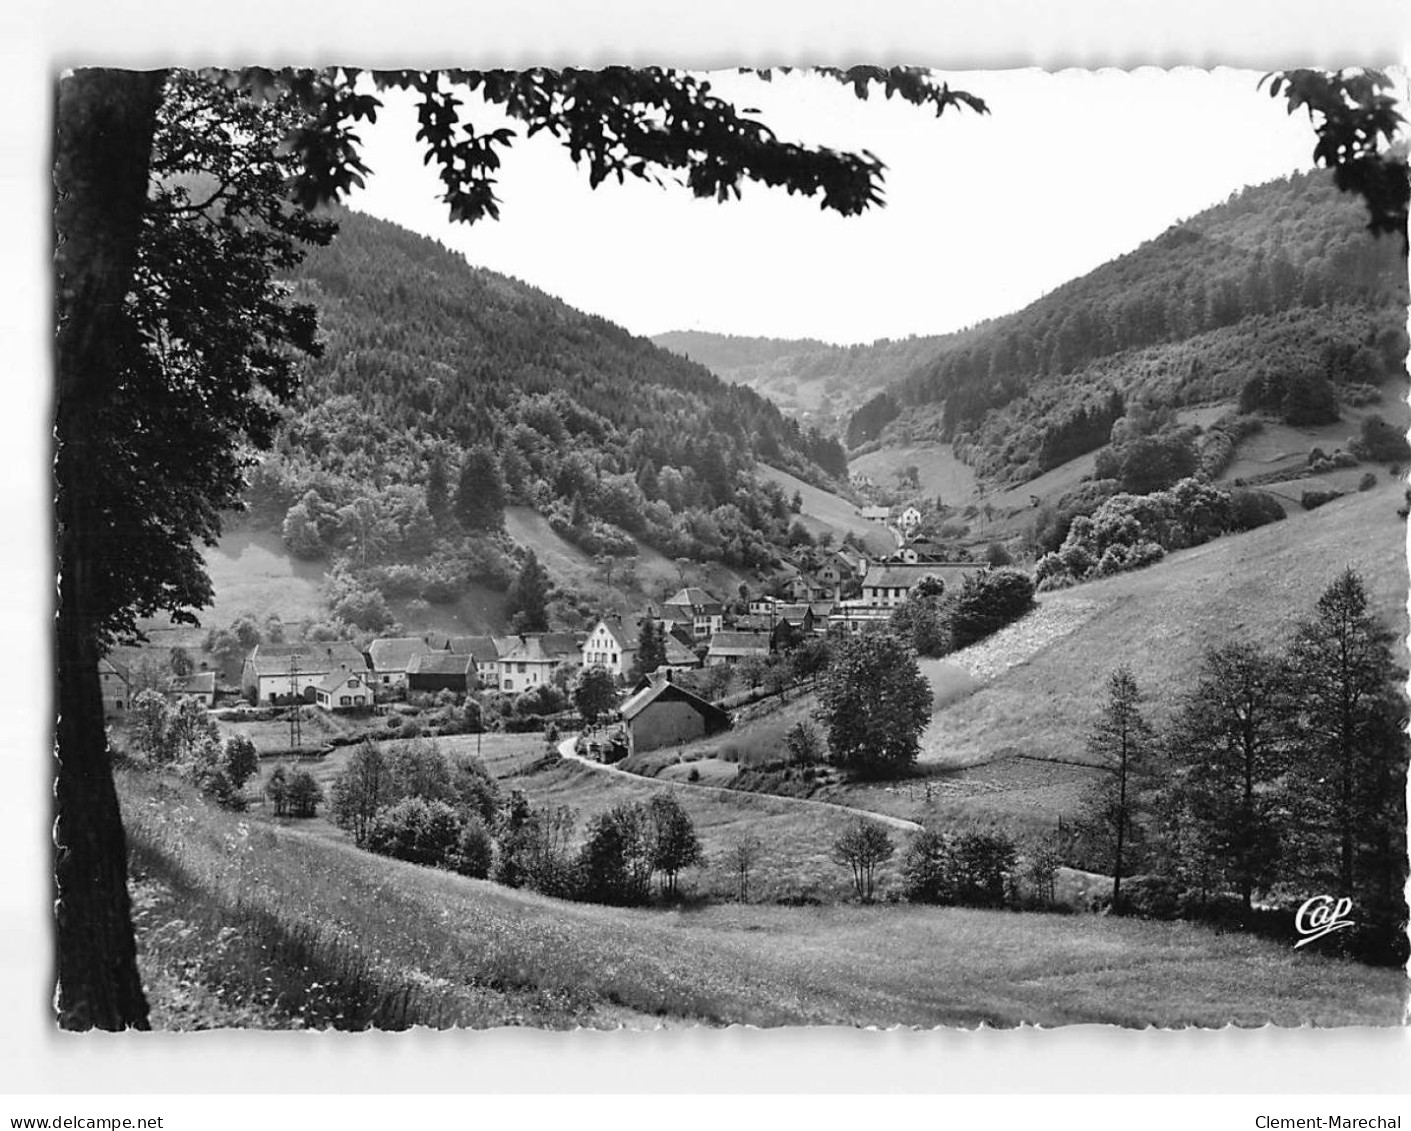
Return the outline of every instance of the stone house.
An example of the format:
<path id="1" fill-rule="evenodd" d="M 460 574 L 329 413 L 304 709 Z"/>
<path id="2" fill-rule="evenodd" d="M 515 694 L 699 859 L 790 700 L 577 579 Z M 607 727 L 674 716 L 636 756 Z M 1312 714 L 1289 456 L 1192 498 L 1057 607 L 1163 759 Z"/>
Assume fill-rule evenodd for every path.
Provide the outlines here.
<path id="1" fill-rule="evenodd" d="M 332 642 L 305 642 L 290 644 L 260 644 L 251 652 L 242 669 L 242 690 L 247 700 L 255 705 L 289 701 L 290 697 L 313 703 L 315 698 L 314 686 L 333 671 L 344 670 L 366 676 L 367 659 L 350 641 Z"/>

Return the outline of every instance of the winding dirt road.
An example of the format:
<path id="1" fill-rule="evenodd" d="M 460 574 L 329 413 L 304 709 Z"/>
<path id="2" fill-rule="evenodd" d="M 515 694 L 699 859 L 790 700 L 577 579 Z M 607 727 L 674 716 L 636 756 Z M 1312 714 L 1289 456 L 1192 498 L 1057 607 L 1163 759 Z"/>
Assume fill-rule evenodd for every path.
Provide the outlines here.
<path id="1" fill-rule="evenodd" d="M 746 796 L 742 792 L 725 787 L 650 778 L 584 757 L 575 751 L 577 735 L 562 740 L 556 748 L 562 757 L 599 772 L 619 775 L 639 783 L 737 797 Z M 922 826 L 915 822 L 889 815 L 818 800 L 788 797 L 775 794 L 760 794 L 781 803 L 833 811 L 848 816 L 860 816 L 901 831 L 912 832 L 920 831 Z"/>

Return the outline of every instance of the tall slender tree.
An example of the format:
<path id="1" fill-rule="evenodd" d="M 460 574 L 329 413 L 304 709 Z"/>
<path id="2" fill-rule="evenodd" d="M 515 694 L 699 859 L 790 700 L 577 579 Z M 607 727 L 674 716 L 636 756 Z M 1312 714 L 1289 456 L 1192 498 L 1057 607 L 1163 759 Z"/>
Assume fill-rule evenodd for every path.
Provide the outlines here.
<path id="1" fill-rule="evenodd" d="M 1197 683 L 1186 696 L 1168 737 L 1171 768 L 1180 783 L 1169 799 L 1185 813 L 1183 854 L 1193 858 L 1194 871 L 1235 886 L 1247 911 L 1252 909 L 1254 894 L 1279 878 L 1282 844 L 1288 821 L 1282 782 L 1287 761 L 1289 700 L 1287 673 L 1281 660 L 1245 642 L 1210 650 L 1205 656 Z"/>
<path id="2" fill-rule="evenodd" d="M 1404 676 L 1392 659 L 1391 635 L 1372 613 L 1362 577 L 1350 568 L 1338 576 L 1319 599 L 1314 616 L 1297 625 L 1289 653 L 1303 737 L 1290 768 L 1299 820 L 1310 843 L 1305 858 L 1319 874 L 1308 877 L 1338 884 L 1340 890 L 1352 896 L 1375 877 L 1361 874 L 1372 843 L 1385 837 L 1387 786 L 1399 778 L 1404 782 L 1405 742 L 1398 727 L 1387 722 L 1401 718 L 1402 702 L 1396 685 Z"/>
<path id="3" fill-rule="evenodd" d="M 1109 678 L 1107 699 L 1089 735 L 1087 746 L 1089 756 L 1104 773 L 1089 798 L 1089 817 L 1110 847 L 1113 878 L 1113 910 L 1121 911 L 1121 882 L 1131 857 L 1144 788 L 1148 760 L 1155 746 L 1155 734 L 1141 712 L 1142 693 L 1130 669 L 1124 666 L 1114 671 Z"/>

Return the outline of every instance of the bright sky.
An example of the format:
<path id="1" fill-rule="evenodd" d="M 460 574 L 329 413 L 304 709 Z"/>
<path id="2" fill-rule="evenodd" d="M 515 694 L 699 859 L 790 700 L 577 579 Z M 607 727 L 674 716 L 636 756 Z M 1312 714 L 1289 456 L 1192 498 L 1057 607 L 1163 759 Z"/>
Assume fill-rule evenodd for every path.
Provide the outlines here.
<path id="1" fill-rule="evenodd" d="M 1258 87 L 1259 71 L 1142 68 L 1134 71 L 1022 70 L 945 74 L 947 82 L 985 98 L 991 114 L 929 111 L 880 99 L 857 101 L 848 89 L 813 75 L 778 77 L 770 85 L 729 71 L 713 75 L 715 90 L 760 114 L 781 138 L 876 153 L 887 165 L 885 207 L 851 219 L 824 212 L 811 200 L 748 184 L 738 202 L 697 201 L 684 189 L 613 183 L 591 190 L 564 150 L 546 135 L 515 143 L 501 171 L 501 220 L 466 226 L 447 222 L 434 173 L 422 165 L 410 109 L 392 105 L 364 135 L 373 176 L 349 204 L 436 238 L 476 263 L 519 278 L 642 335 L 680 328 L 850 343 L 942 332 L 1014 310 L 1238 190 L 1308 166 L 1315 138 L 1305 114 L 1292 116 Z"/>

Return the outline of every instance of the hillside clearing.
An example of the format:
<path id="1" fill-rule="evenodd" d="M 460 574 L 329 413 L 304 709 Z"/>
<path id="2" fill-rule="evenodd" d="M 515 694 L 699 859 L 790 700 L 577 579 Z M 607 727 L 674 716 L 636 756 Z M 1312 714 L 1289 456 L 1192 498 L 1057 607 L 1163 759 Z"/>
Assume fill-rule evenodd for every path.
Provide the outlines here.
<path id="1" fill-rule="evenodd" d="M 212 582 L 214 601 L 200 615 L 210 625 L 224 625 L 247 613 L 261 622 L 273 612 L 286 623 L 296 624 L 304 620 L 325 618 L 324 586 L 326 575 L 324 563 L 299 561 L 288 552 L 278 531 L 252 529 L 242 525 L 229 528 L 214 547 L 205 549 L 204 561 Z"/>
<path id="2" fill-rule="evenodd" d="M 916 467 L 920 486 L 919 495 L 943 500 L 949 507 L 964 507 L 977 499 L 978 492 L 975 474 L 970 467 L 955 457 L 950 443 L 937 442 L 885 448 L 864 454 L 851 462 L 849 472 L 868 476 L 879 488 L 898 488 L 897 472 L 911 466 Z"/>
<path id="3" fill-rule="evenodd" d="M 800 514 L 811 533 L 816 535 L 825 531 L 832 534 L 836 543 L 840 543 L 847 533 L 856 534 L 873 554 L 889 554 L 896 549 L 895 538 L 883 527 L 862 518 L 856 505 L 848 500 L 809 484 L 786 472 L 760 464 L 759 478 L 778 483 L 790 499 L 796 491 L 800 496 L 803 504 Z"/>
<path id="4" fill-rule="evenodd" d="M 316 931 L 320 939 L 336 939 L 391 983 L 418 987 L 415 1003 L 444 1025 L 565 1024 L 644 1027 L 677 1020 L 722 1024 L 942 1025 L 1107 1023 L 1168 1026 L 1398 1024 L 1403 1016 L 1405 974 L 1329 960 L 1246 936 L 1217 934 L 1188 924 L 886 905 L 806 908 L 729 904 L 679 911 L 627 910 L 568 903 L 377 857 L 290 826 L 250 825 L 160 781 L 123 772 L 118 778 L 126 822 L 143 852 L 175 863 L 210 901 L 276 917 L 285 930 Z M 189 979 L 224 976 L 217 959 L 197 958 L 187 972 Z M 143 922 L 139 942 L 145 961 L 154 961 L 153 923 Z"/>

